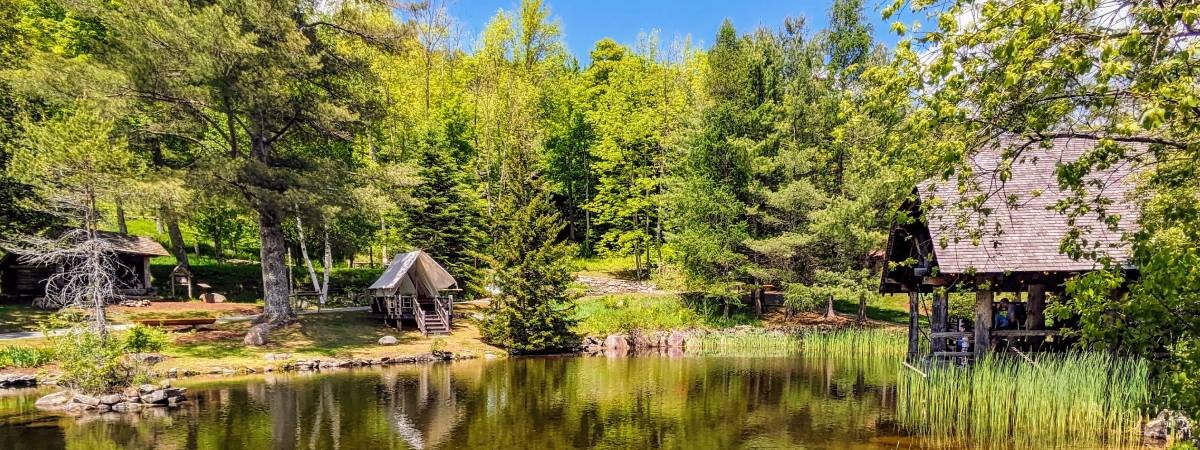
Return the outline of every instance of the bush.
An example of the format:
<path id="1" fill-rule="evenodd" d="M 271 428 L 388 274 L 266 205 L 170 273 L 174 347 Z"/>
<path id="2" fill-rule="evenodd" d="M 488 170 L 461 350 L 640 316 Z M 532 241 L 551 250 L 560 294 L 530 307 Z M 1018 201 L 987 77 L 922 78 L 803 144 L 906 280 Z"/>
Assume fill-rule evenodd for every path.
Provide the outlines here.
<path id="1" fill-rule="evenodd" d="M 138 324 L 134 326 L 125 334 L 124 345 L 126 351 L 132 353 L 138 353 L 157 352 L 162 350 L 170 341 L 170 337 L 163 331 L 157 328 L 150 327 Z"/>
<path id="2" fill-rule="evenodd" d="M 14 367 L 25 368 L 30 368 L 39 367 L 50 362 L 53 358 L 53 353 L 50 349 L 15 346 L 6 346 L 0 349 L 0 368 Z"/>
<path id="3" fill-rule="evenodd" d="M 134 370 L 126 364 L 124 356 L 125 342 L 117 339 L 104 339 L 97 333 L 81 329 L 73 329 L 62 335 L 52 335 L 48 337 L 52 345 L 54 358 L 58 361 L 61 374 L 59 383 L 75 391 L 92 394 L 102 393 L 130 385 L 134 377 Z"/>

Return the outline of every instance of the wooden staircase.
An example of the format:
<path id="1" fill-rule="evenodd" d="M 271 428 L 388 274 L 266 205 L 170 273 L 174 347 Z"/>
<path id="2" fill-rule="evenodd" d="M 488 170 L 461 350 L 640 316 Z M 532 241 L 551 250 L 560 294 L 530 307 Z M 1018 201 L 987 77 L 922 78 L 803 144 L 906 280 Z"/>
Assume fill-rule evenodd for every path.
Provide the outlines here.
<path id="1" fill-rule="evenodd" d="M 446 335 L 450 334 L 450 328 L 448 323 L 434 310 L 421 310 L 422 320 L 418 323 L 423 325 L 422 332 L 426 335 Z"/>

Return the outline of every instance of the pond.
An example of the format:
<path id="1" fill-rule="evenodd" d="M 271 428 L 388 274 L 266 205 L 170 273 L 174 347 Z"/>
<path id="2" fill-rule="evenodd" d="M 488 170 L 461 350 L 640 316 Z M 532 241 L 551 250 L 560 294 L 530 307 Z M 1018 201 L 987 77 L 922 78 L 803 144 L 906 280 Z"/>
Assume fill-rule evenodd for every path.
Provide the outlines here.
<path id="1" fill-rule="evenodd" d="M 73 448 L 258 449 L 557 448 L 771 448 L 844 449 L 959 448 L 910 437 L 895 423 L 898 360 L 880 359 L 863 360 L 793 357 L 683 357 L 647 356 L 620 358 L 563 356 L 514 358 L 340 371 L 181 381 L 193 401 L 177 411 L 155 411 L 136 417 L 109 415 L 80 420 L 40 413 L 32 405 L 45 390 L 14 391 L 0 396 L 0 448 L 43 449 Z"/>

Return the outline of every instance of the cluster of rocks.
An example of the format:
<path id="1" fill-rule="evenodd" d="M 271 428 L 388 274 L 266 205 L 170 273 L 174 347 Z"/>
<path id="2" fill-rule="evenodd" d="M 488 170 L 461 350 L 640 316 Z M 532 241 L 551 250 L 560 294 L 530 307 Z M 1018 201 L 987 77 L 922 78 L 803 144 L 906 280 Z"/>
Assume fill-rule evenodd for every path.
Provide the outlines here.
<path id="1" fill-rule="evenodd" d="M 648 282 L 625 280 L 613 278 L 578 276 L 575 281 L 585 285 L 587 295 L 597 295 L 623 293 L 651 293 L 659 291 L 654 284 Z"/>
<path id="2" fill-rule="evenodd" d="M 127 299 L 119 302 L 118 305 L 125 307 L 147 307 L 151 306 L 151 301 L 147 299 Z"/>
<path id="3" fill-rule="evenodd" d="M 186 388 L 178 387 L 171 387 L 169 383 L 158 385 L 148 384 L 128 388 L 120 393 L 113 393 L 95 396 L 63 391 L 47 395 L 36 400 L 35 406 L 43 410 L 76 413 L 94 412 L 99 413 L 109 412 L 130 413 L 140 411 L 144 408 L 176 408 L 186 401 Z"/>
<path id="4" fill-rule="evenodd" d="M 291 353 L 269 353 L 264 355 L 264 359 L 273 364 L 269 364 L 260 368 L 244 367 L 213 367 L 200 371 L 171 368 L 162 373 L 154 371 L 153 376 L 165 376 L 169 378 L 185 377 L 197 375 L 238 375 L 287 371 L 315 371 L 342 368 L 353 368 L 443 361 L 473 359 L 476 355 L 469 353 L 456 354 L 451 352 L 436 351 L 424 354 L 374 358 L 318 359 L 306 360 L 302 359 L 296 360 Z"/>
<path id="5" fill-rule="evenodd" d="M 38 385 L 38 380 L 37 376 L 30 374 L 7 374 L 5 375 L 0 375 L 0 388 L 15 388 L 32 387 Z"/>
<path id="6" fill-rule="evenodd" d="M 1193 432 L 1190 419 L 1180 412 L 1168 410 L 1162 410 L 1155 418 L 1147 422 L 1143 430 L 1143 436 L 1151 440 L 1166 441 L 1173 437 L 1177 439 L 1186 441 L 1193 438 Z"/>
<path id="7" fill-rule="evenodd" d="M 602 339 L 595 336 L 588 336 L 583 339 L 580 348 L 583 352 L 590 354 L 623 355 L 633 351 L 642 351 L 660 349 L 677 349 L 682 351 L 685 347 L 688 338 L 702 332 L 697 330 L 675 330 L 673 331 L 633 332 L 626 334 L 612 334 Z"/>

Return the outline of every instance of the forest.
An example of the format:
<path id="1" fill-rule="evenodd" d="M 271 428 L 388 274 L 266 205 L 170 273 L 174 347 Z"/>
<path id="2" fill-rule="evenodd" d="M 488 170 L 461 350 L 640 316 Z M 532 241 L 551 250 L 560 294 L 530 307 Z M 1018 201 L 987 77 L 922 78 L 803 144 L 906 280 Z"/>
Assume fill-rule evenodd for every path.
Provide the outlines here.
<path id="1" fill-rule="evenodd" d="M 631 45 L 600 39 L 580 61 L 567 50 L 551 3 L 529 0 L 495 15 L 478 35 L 468 35 L 443 2 L 256 0 L 161 1 L 3 0 L 0 14 L 0 239 L 18 243 L 68 227 L 125 232 L 136 218 L 155 222 L 180 266 L 251 264 L 261 276 L 262 321 L 271 326 L 296 319 L 287 299 L 294 267 L 326 296 L 334 268 L 381 264 L 397 252 L 423 248 L 459 278 L 468 298 L 495 296 L 482 328 L 486 337 L 516 351 L 534 352 L 569 345 L 571 266 L 579 258 L 632 258 L 633 276 L 694 293 L 713 303 L 746 309 L 754 286 L 778 285 L 791 309 L 815 310 L 836 299 L 857 303 L 876 296 L 880 276 L 872 256 L 886 247 L 889 227 L 915 219 L 899 208 L 923 179 L 960 180 L 971 174 L 969 155 L 1002 135 L 1035 145 L 1063 136 L 1096 139 L 1096 150 L 1057 172 L 1060 186 L 1074 194 L 1055 207 L 1065 216 L 1109 216 L 1088 173 L 1124 163 L 1146 168 L 1138 186 L 1140 231 L 1127 236 L 1139 278 L 1124 280 L 1120 261 L 1100 261 L 1106 269 L 1075 278 L 1053 315 L 1078 317 L 1079 346 L 1122 354 L 1163 354 L 1154 367 L 1192 409 L 1200 389 L 1200 103 L 1200 6 L 1193 1 L 903 1 L 878 6 L 862 0 L 835 0 L 821 29 L 799 16 L 749 30 L 714 22 L 712 35 L 668 40 L 650 31 Z M 876 41 L 868 14 L 881 14 L 902 39 L 892 47 Z M 1061 250 L 1087 259 L 1086 244 L 1067 239 Z M 896 19 L 901 12 L 925 19 L 909 23 Z M 1108 294 L 1123 283 L 1131 287 L 1117 298 Z M 1129 151 L 1131 143 L 1148 145 L 1148 152 Z"/>

